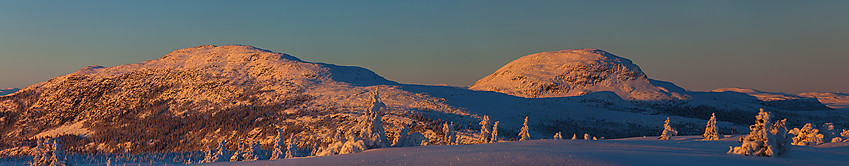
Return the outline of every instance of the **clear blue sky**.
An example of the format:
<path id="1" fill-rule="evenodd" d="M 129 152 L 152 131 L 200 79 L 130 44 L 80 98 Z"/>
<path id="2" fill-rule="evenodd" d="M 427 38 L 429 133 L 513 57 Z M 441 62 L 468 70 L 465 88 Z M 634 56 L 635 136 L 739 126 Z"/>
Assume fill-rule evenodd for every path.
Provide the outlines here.
<path id="1" fill-rule="evenodd" d="M 244 44 L 293 55 L 307 61 L 360 66 L 370 69 L 391 80 L 408 83 L 468 86 L 512 60 L 531 53 L 576 48 L 598 48 L 635 61 L 651 78 L 670 81 L 690 90 L 707 90 L 724 87 L 744 87 L 783 92 L 832 91 L 849 92 L 849 1 L 720 1 L 716 0 L 694 1 L 602 1 L 580 2 L 548 1 L 465 1 L 461 0 L 315 1 L 179 1 L 0 1 L 0 88 L 23 87 L 69 73 L 90 65 L 114 66 L 158 58 L 175 49 L 200 45 Z"/>

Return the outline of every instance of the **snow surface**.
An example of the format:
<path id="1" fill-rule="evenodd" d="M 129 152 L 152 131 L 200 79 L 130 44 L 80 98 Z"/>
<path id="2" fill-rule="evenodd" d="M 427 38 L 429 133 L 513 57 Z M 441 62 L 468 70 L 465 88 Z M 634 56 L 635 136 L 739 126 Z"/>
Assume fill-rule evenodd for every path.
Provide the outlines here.
<path id="1" fill-rule="evenodd" d="M 496 143 L 488 144 L 444 146 L 446 145 L 374 149 L 352 154 L 316 157 L 306 157 L 272 161 L 266 160 L 243 162 L 226 162 L 206 164 L 201 165 L 709 165 L 713 166 L 718 165 L 849 165 L 849 147 L 836 147 L 828 148 L 793 146 L 789 154 L 777 158 L 769 157 L 761 157 L 726 154 L 729 146 L 739 146 L 738 140 L 739 136 L 724 138 L 717 141 L 701 141 L 702 136 L 680 136 L 670 140 L 658 140 L 654 137 L 640 137 L 600 141 L 582 140 L 540 140 Z"/>

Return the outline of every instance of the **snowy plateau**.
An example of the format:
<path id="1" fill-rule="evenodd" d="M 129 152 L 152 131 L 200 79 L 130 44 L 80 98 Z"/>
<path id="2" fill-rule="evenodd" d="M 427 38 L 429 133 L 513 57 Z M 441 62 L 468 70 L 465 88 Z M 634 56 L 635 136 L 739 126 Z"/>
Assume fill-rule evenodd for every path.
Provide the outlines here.
<path id="1" fill-rule="evenodd" d="M 709 91 L 689 91 L 670 82 L 651 79 L 632 61 L 598 49 L 579 49 L 537 53 L 521 57 L 468 87 L 435 86 L 396 83 L 364 68 L 303 61 L 291 55 L 240 45 L 214 46 L 205 45 L 173 51 L 158 59 L 112 67 L 92 66 L 0 96 L 0 157 L 0 165 L 22 165 L 51 163 L 47 158 L 61 156 L 62 165 L 128 164 L 132 165 L 197 164 L 222 165 L 638 165 L 661 164 L 690 165 L 849 165 L 849 132 L 842 130 L 849 127 L 849 95 L 841 93 L 816 93 L 788 94 L 741 88 L 726 88 Z M 793 142 L 786 153 L 770 157 L 729 154 L 737 147 L 752 148 L 772 147 L 777 135 Z M 708 123 L 713 121 L 719 140 L 702 140 Z M 761 109 L 770 112 L 769 122 L 755 119 L 764 115 Z M 669 140 L 658 140 L 660 133 L 672 133 Z"/>

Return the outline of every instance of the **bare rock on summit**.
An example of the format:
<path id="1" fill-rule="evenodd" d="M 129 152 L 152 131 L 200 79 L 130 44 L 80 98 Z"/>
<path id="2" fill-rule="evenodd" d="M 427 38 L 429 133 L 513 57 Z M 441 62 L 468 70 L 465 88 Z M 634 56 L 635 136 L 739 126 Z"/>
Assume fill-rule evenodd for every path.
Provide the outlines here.
<path id="1" fill-rule="evenodd" d="M 683 89 L 670 83 L 650 79 L 638 67 L 629 60 L 598 49 L 570 49 L 561 51 L 543 52 L 524 56 L 507 64 L 492 74 L 478 81 L 470 88 L 474 90 L 493 91 L 521 97 L 532 98 L 560 97 L 577 96 L 600 91 L 612 91 L 624 99 L 629 100 L 659 100 L 682 99 L 687 98 Z"/>

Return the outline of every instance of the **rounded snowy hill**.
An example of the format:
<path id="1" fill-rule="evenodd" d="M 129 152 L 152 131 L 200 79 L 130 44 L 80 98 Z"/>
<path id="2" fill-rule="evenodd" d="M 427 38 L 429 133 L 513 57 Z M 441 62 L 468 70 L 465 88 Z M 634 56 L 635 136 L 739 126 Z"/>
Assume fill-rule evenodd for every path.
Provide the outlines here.
<path id="1" fill-rule="evenodd" d="M 71 152 L 120 152 L 125 153 L 199 150 L 202 144 L 213 144 L 221 139 L 236 140 L 255 140 L 270 144 L 278 129 L 285 128 L 309 145 L 327 144 L 338 128 L 350 128 L 357 125 L 368 106 L 372 92 L 379 91 L 380 97 L 387 107 L 385 116 L 393 118 L 385 124 L 392 131 L 403 126 L 436 126 L 442 123 L 417 119 L 412 115 L 418 110 L 427 110 L 432 114 L 454 114 L 460 119 L 474 117 L 456 108 L 444 104 L 443 99 L 399 89 L 398 83 L 385 79 L 366 68 L 307 62 L 292 56 L 248 46 L 229 45 L 224 46 L 201 46 L 176 50 L 160 58 L 139 63 L 111 67 L 89 66 L 72 73 L 24 88 L 16 93 L 0 97 L 0 132 L 5 139 L 0 141 L 0 153 L 6 148 L 31 146 L 30 141 L 40 137 L 62 137 Z M 426 128 L 414 128 L 410 131 L 425 132 Z"/>
<path id="2" fill-rule="evenodd" d="M 569 49 L 560 51 L 544 52 L 524 56 L 507 64 L 492 74 L 483 78 L 470 87 L 472 90 L 493 91 L 521 97 L 532 98 L 559 97 L 577 96 L 600 91 L 612 91 L 624 99 L 631 100 L 659 100 L 682 99 L 688 98 L 683 89 L 667 82 L 651 80 L 632 61 L 598 49 Z"/>

